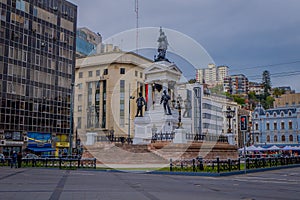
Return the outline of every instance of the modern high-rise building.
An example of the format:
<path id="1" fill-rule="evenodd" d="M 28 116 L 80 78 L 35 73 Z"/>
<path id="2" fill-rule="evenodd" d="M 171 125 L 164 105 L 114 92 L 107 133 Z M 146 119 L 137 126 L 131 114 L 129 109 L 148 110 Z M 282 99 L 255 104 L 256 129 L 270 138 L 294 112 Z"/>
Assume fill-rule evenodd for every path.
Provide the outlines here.
<path id="1" fill-rule="evenodd" d="M 0 0 L 1 25 L 0 32 L 0 137 L 1 142 L 0 151 L 7 155 L 14 151 L 30 150 L 36 153 L 47 153 L 62 150 L 66 151 L 69 147 L 69 137 L 72 130 L 70 124 L 72 116 L 70 111 L 71 105 L 72 83 L 74 83 L 76 40 L 77 6 L 65 0 Z"/>
<path id="2" fill-rule="evenodd" d="M 222 85 L 223 85 L 223 80 L 227 75 L 228 77 L 228 67 L 226 66 L 218 66 L 218 67 L 214 64 L 210 64 L 209 63 L 208 68 L 202 69 L 198 69 L 196 73 L 196 81 L 200 83 L 205 83 L 209 85 L 209 86 Z"/>
<path id="3" fill-rule="evenodd" d="M 102 37 L 99 33 L 95 33 L 87 28 L 79 28 L 77 29 L 76 48 L 76 56 L 79 57 L 83 57 L 101 52 L 102 47 L 101 45 L 102 41 Z"/>
<path id="4" fill-rule="evenodd" d="M 237 74 L 239 75 L 234 75 L 228 76 L 224 78 L 224 87 L 223 87 L 225 92 L 227 92 L 231 94 L 247 94 L 249 90 L 249 83 L 248 79 L 245 75 L 241 74 Z"/>

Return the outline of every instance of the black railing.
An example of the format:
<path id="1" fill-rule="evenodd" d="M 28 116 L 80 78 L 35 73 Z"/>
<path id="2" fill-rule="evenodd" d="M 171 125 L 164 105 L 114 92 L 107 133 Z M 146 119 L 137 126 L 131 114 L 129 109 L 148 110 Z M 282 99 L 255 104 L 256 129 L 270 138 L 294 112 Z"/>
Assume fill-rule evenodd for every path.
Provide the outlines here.
<path id="1" fill-rule="evenodd" d="M 174 139 L 175 133 L 176 132 L 168 132 L 164 133 L 162 132 L 160 133 L 153 133 L 152 136 L 152 142 L 159 141 L 172 141 Z"/>
<path id="2" fill-rule="evenodd" d="M 205 172 L 218 173 L 225 172 L 238 171 L 245 170 L 245 166 L 247 170 L 252 169 L 268 168 L 273 167 L 277 167 L 291 165 L 300 164 L 300 156 L 295 157 L 284 157 L 252 158 L 246 158 L 246 163 L 243 158 L 241 159 L 227 159 L 223 160 L 218 158 L 213 160 L 204 160 L 200 158 L 184 160 L 178 160 L 174 161 L 170 160 L 170 171 L 194 172 Z"/>
<path id="3" fill-rule="evenodd" d="M 83 158 L 85 159 L 79 158 L 29 158 L 22 158 L 21 167 L 47 167 L 45 168 L 57 167 L 61 169 L 66 169 L 71 168 L 69 169 L 82 168 L 96 168 L 96 158 Z M 18 166 L 18 163 L 12 163 L 10 158 L 6 158 L 3 162 L 0 162 L 0 166 L 11 166 L 13 167 Z"/>

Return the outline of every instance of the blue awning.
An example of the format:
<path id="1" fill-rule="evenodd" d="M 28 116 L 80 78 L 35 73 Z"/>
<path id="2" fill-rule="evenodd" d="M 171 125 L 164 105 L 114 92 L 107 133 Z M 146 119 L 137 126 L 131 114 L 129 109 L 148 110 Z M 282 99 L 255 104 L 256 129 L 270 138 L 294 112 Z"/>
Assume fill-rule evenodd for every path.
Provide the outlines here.
<path id="1" fill-rule="evenodd" d="M 46 152 L 55 151 L 55 149 L 51 148 L 28 148 L 28 149 L 33 151 L 36 152 Z"/>

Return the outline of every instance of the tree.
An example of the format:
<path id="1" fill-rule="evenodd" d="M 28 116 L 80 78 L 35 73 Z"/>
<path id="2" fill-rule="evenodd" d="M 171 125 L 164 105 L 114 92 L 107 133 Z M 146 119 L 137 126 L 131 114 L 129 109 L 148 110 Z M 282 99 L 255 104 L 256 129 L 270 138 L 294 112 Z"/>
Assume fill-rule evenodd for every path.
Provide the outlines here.
<path id="1" fill-rule="evenodd" d="M 265 70 L 262 75 L 262 82 L 264 89 L 264 99 L 266 99 L 266 97 L 270 95 L 271 86 L 271 82 L 270 75 L 269 71 Z"/>
<path id="2" fill-rule="evenodd" d="M 187 82 L 190 84 L 196 83 L 196 79 L 191 79 Z"/>

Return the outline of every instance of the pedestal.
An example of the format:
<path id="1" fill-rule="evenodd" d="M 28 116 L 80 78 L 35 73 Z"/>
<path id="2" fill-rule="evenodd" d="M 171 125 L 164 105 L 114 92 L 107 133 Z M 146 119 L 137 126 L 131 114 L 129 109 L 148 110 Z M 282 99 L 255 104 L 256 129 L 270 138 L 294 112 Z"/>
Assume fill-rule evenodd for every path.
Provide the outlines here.
<path id="1" fill-rule="evenodd" d="M 94 145 L 96 141 L 96 139 L 97 133 L 93 132 L 89 132 L 85 135 L 87 135 L 87 138 L 86 145 Z"/>
<path id="2" fill-rule="evenodd" d="M 228 137 L 228 143 L 231 145 L 235 145 L 235 141 L 234 134 L 230 133 L 229 132 L 226 136 Z"/>
<path id="3" fill-rule="evenodd" d="M 180 129 L 175 129 L 175 136 L 173 140 L 173 143 L 178 144 L 183 144 L 187 143 L 186 134 L 186 130 L 182 128 L 178 128 Z"/>

